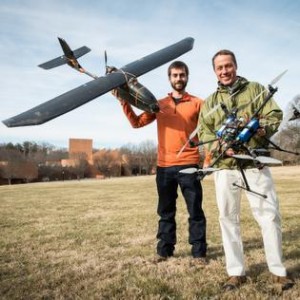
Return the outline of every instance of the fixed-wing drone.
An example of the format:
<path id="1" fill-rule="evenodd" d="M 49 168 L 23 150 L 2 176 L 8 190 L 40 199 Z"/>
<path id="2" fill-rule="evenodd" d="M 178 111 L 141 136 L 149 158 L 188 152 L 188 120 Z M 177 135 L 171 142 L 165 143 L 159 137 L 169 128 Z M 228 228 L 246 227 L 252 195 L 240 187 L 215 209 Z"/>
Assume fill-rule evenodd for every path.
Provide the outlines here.
<path id="1" fill-rule="evenodd" d="M 281 161 L 269 156 L 269 150 L 273 149 L 276 150 L 299 155 L 299 153 L 283 149 L 266 137 L 262 136 L 269 146 L 268 149 L 263 148 L 259 149 L 251 149 L 248 144 L 251 139 L 257 132 L 260 127 L 260 112 L 277 91 L 278 89 L 272 86 L 287 72 L 285 71 L 274 79 L 268 86 L 268 90 L 261 104 L 255 111 L 246 123 L 243 119 L 237 117 L 237 109 L 235 108 L 231 111 L 228 110 L 223 102 L 218 106 L 214 107 L 213 111 L 221 108 L 225 114 L 225 120 L 219 129 L 215 132 L 216 136 L 214 139 L 207 141 L 194 143 L 193 139 L 200 128 L 201 123 L 193 132 L 190 136 L 188 142 L 191 147 L 201 146 L 210 143 L 215 143 L 215 147 L 214 151 L 218 154 L 208 167 L 203 169 L 189 168 L 179 171 L 182 173 L 197 173 L 200 179 L 220 169 L 214 167 L 220 159 L 222 159 L 228 149 L 232 149 L 236 153 L 231 156 L 236 159 L 238 168 L 242 176 L 244 185 L 232 184 L 249 192 L 256 194 L 266 199 L 267 196 L 252 190 L 249 185 L 244 171 L 245 165 L 249 165 L 249 162 L 252 162 L 253 166 L 259 168 L 269 164 L 282 164 Z M 265 91 L 263 91 L 253 99 L 248 105 L 258 99 Z M 183 147 L 179 152 L 179 154 L 183 151 Z M 234 92 L 230 97 L 234 96 Z M 212 112 L 211 110 L 206 116 Z"/>
<path id="2" fill-rule="evenodd" d="M 66 64 L 78 71 L 87 75 L 93 78 L 93 80 L 33 108 L 20 114 L 2 121 L 8 127 L 26 126 L 42 124 L 70 111 L 116 88 L 121 98 L 138 108 L 150 112 L 158 112 L 159 108 L 158 103 L 154 95 L 145 87 L 137 81 L 137 77 L 142 75 L 176 58 L 189 51 L 193 48 L 194 39 L 188 36 L 187 38 L 126 65 L 120 69 L 106 66 L 106 75 L 99 77 L 85 70 L 79 63 L 77 59 L 91 51 L 88 47 L 84 46 L 72 51 L 68 44 L 62 38 L 58 38 L 64 53 L 65 54 L 38 66 L 44 69 L 49 69 Z M 107 63 L 107 57 L 105 51 L 105 63 Z"/>

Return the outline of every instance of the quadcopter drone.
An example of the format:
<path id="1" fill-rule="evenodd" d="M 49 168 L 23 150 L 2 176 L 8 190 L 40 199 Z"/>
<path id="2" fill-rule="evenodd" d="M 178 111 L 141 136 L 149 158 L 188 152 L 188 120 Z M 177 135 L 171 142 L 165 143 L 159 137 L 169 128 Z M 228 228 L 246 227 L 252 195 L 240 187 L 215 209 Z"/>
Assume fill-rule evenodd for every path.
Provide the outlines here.
<path id="1" fill-rule="evenodd" d="M 217 145 L 214 150 L 218 155 L 207 168 L 201 169 L 193 168 L 189 168 L 179 171 L 182 173 L 198 173 L 198 178 L 202 180 L 205 176 L 221 169 L 213 167 L 222 159 L 228 149 L 232 149 L 236 153 L 231 156 L 236 159 L 238 169 L 241 173 L 243 179 L 244 185 L 232 184 L 249 192 L 253 193 L 266 198 L 267 196 L 252 190 L 249 185 L 244 171 L 245 165 L 249 165 L 249 162 L 253 162 L 254 167 L 261 169 L 264 165 L 275 164 L 282 164 L 281 161 L 269 156 L 271 149 L 299 155 L 299 153 L 283 149 L 266 137 L 262 136 L 269 146 L 268 149 L 251 149 L 248 143 L 261 127 L 260 125 L 259 114 L 263 108 L 278 90 L 279 89 L 272 86 L 287 72 L 285 71 L 275 78 L 268 86 L 268 92 L 260 106 L 255 111 L 250 119 L 246 123 L 242 118 L 238 118 L 237 114 L 238 110 L 235 108 L 229 112 L 224 102 L 212 110 L 215 110 L 221 108 L 225 114 L 225 121 L 215 133 L 216 137 L 213 139 L 208 141 L 195 143 L 192 139 L 197 133 L 200 128 L 198 126 L 190 136 L 188 142 L 191 147 L 202 146 L 202 145 L 215 142 Z M 261 93 L 253 100 L 250 103 L 256 100 L 261 94 Z M 187 144 L 186 143 L 179 153 L 179 155 Z"/>

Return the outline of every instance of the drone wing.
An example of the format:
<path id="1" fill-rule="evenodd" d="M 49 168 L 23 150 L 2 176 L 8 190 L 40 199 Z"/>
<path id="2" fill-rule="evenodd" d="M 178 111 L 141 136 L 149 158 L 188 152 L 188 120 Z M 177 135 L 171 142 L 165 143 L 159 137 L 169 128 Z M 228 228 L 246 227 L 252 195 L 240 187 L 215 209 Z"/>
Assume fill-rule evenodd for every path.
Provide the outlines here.
<path id="1" fill-rule="evenodd" d="M 88 102 L 125 83 L 126 83 L 126 72 L 138 76 L 142 75 L 178 57 L 193 48 L 194 39 L 189 37 L 182 40 L 172 45 L 151 54 L 131 63 L 125 66 L 116 72 L 108 74 L 104 77 L 100 77 L 63 94 L 53 99 L 39 105 L 29 110 L 11 118 L 4 120 L 3 123 L 8 127 L 36 125 L 44 123 L 70 111 Z"/>
<path id="2" fill-rule="evenodd" d="M 41 124 L 46 122 L 70 111 L 115 88 L 120 85 L 126 83 L 126 79 L 123 74 L 119 72 L 115 72 L 104 77 L 100 77 L 76 88 L 50 100 L 18 115 L 5 120 L 3 122 L 7 127 L 11 127 L 35 125 Z"/>
<path id="3" fill-rule="evenodd" d="M 67 43 L 63 38 L 58 37 L 59 42 L 64 53 L 65 54 L 61 56 L 51 60 L 37 66 L 47 70 L 50 69 L 69 63 L 70 60 L 74 60 L 77 61 L 77 57 L 78 58 L 90 52 L 92 50 L 91 49 L 85 46 L 79 48 L 73 51 Z"/>
<path id="4" fill-rule="evenodd" d="M 59 57 L 58 57 L 46 62 L 39 65 L 38 66 L 42 68 L 47 70 L 50 69 L 66 64 L 69 62 L 70 57 L 65 56 L 67 55 L 63 55 Z M 70 58 L 78 58 L 86 54 L 91 51 L 88 47 L 84 46 L 82 47 L 77 49 L 73 51 L 73 57 Z"/>
<path id="5" fill-rule="evenodd" d="M 193 48 L 194 40 L 191 36 L 160 50 L 144 57 L 129 64 L 128 64 L 121 68 L 125 72 L 127 72 L 136 76 L 140 76 L 168 62 L 176 58 L 189 51 Z"/>

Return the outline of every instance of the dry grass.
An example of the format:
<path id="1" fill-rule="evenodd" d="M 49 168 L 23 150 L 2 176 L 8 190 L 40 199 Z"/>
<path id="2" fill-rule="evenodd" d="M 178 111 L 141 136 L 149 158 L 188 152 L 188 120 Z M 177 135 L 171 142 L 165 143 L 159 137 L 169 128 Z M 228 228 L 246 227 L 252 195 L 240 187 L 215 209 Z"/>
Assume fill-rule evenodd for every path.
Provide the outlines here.
<path id="1" fill-rule="evenodd" d="M 7 299 L 300 299 L 299 275 L 300 271 L 300 228 L 299 224 L 300 206 L 300 167 L 278 167 L 272 168 L 281 204 L 285 264 L 290 272 L 296 279 L 296 287 L 281 294 L 270 283 L 259 229 L 252 217 L 246 199 L 242 204 L 242 226 L 247 266 L 248 282 L 240 290 L 224 294 L 220 289 L 227 276 L 225 270 L 212 177 L 206 177 L 203 183 L 204 189 L 204 206 L 207 218 L 208 255 L 211 263 L 204 269 L 194 266 L 190 254 L 190 247 L 187 242 L 187 215 L 184 202 L 181 195 L 178 200 L 178 240 L 175 257 L 166 262 L 156 265 L 151 262 L 155 254 L 156 241 L 155 236 L 157 227 L 155 178 L 153 176 L 115 179 L 49 183 L 41 183 L 0 187 L 0 299 Z"/>

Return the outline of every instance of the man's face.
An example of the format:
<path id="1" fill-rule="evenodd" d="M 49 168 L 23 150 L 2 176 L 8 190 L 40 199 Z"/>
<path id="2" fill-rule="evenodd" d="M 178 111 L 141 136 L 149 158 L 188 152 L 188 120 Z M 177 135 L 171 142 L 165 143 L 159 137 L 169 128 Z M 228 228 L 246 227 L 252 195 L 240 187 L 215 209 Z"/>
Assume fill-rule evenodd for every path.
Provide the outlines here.
<path id="1" fill-rule="evenodd" d="M 170 72 L 169 79 L 172 87 L 175 91 L 180 92 L 184 91 L 186 87 L 188 81 L 188 77 L 184 68 L 174 68 L 170 70 Z"/>
<path id="2" fill-rule="evenodd" d="M 218 80 L 220 83 L 226 86 L 230 86 L 231 85 L 236 81 L 237 77 L 237 68 L 231 56 L 232 55 L 219 55 L 215 58 L 214 63 L 214 70 Z"/>

